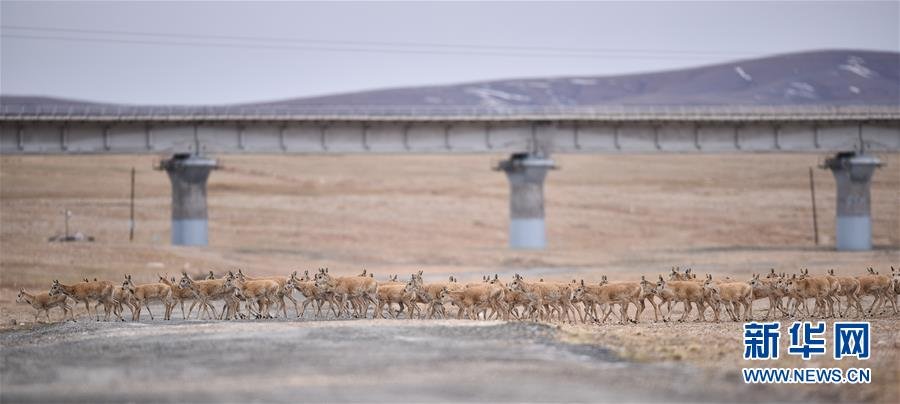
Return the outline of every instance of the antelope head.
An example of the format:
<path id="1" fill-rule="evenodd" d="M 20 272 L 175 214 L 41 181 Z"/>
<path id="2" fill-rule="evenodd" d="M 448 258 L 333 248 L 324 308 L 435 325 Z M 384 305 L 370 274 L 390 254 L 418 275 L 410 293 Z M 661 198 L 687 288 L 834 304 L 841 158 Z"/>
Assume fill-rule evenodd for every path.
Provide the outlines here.
<path id="1" fill-rule="evenodd" d="M 16 301 L 18 303 L 30 303 L 27 295 L 24 289 L 20 289 L 20 290 L 17 296 Z"/>

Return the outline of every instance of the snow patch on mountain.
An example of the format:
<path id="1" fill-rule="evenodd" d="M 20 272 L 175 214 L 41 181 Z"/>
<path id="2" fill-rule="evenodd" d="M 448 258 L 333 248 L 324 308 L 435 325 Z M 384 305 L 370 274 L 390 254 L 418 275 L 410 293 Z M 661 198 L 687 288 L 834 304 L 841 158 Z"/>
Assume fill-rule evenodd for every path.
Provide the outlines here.
<path id="1" fill-rule="evenodd" d="M 860 94 L 861 92 L 861 91 L 858 87 L 854 86 L 849 86 L 849 91 L 855 94 Z"/>
<path id="2" fill-rule="evenodd" d="M 876 73 L 866 66 L 863 58 L 856 56 L 850 56 L 845 64 L 839 65 L 839 68 L 853 73 L 861 77 L 866 78 L 872 78 Z"/>
<path id="3" fill-rule="evenodd" d="M 752 82 L 752 76 L 745 71 L 741 66 L 735 66 L 734 69 L 737 74 L 743 79 L 748 82 Z"/>
<path id="4" fill-rule="evenodd" d="M 818 95 L 816 93 L 815 87 L 808 83 L 802 82 L 791 82 L 788 87 L 784 92 L 785 98 L 794 98 L 817 99 Z"/>
<path id="5" fill-rule="evenodd" d="M 525 95 L 515 94 L 489 88 L 475 87 L 469 87 L 464 90 L 467 93 L 475 95 L 481 99 L 481 103 L 482 105 L 494 107 L 507 105 L 508 102 L 526 102 L 531 101 L 531 98 Z"/>
<path id="6" fill-rule="evenodd" d="M 597 79 L 587 78 L 573 78 L 569 80 L 571 84 L 582 86 L 591 86 L 596 85 L 598 80 Z"/>

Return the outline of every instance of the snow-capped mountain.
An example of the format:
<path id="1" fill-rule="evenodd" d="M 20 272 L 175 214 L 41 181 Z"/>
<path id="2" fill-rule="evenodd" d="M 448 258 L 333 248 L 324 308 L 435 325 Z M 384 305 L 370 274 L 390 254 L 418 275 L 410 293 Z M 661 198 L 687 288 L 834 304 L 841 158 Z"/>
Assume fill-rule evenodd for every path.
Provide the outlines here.
<path id="1" fill-rule="evenodd" d="M 486 110 L 498 108 L 633 105 L 877 105 L 900 106 L 900 53 L 856 50 L 828 50 L 787 54 L 686 69 L 651 73 L 610 76 L 590 76 L 499 80 L 451 85 L 387 89 L 238 105 L 264 109 L 284 107 L 298 110 L 313 106 L 342 107 L 386 107 L 403 106 L 452 107 L 474 107 Z M 39 105 L 88 106 L 109 105 L 55 98 L 5 95 L 0 98 L 5 105 Z M 215 106 L 194 106 L 207 111 L 219 108 Z"/>
<path id="2" fill-rule="evenodd" d="M 900 53 L 851 50 L 831 50 L 788 54 L 687 69 L 654 73 L 608 76 L 544 78 L 503 80 L 451 85 L 389 89 L 286 100 L 261 104 L 353 106 L 371 105 L 376 106 L 419 105 L 442 106 L 475 106 L 488 107 L 511 106 L 666 105 L 742 105 L 783 105 L 798 104 L 857 105 L 861 104 L 900 105 Z"/>

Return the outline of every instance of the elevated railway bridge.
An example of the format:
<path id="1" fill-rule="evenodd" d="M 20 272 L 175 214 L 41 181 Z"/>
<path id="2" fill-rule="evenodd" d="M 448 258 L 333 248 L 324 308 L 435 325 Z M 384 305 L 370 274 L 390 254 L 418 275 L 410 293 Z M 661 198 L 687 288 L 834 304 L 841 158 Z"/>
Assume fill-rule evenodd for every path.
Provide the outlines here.
<path id="1" fill-rule="evenodd" d="M 549 170 L 556 168 L 551 156 L 558 153 L 639 154 L 666 153 L 807 153 L 830 154 L 823 167 L 831 170 L 837 182 L 836 247 L 840 250 L 864 250 L 872 248 L 869 194 L 871 176 L 881 163 L 872 153 L 900 151 L 900 106 L 667 106 L 456 108 L 287 106 L 233 107 L 154 107 L 87 104 L 4 104 L 0 110 L 0 155 L 61 154 L 164 154 L 168 156 L 158 167 L 167 172 L 172 184 L 172 243 L 182 245 L 207 245 L 206 181 L 217 165 L 214 155 L 235 154 L 335 154 L 376 153 L 387 154 L 508 153 L 510 157 L 492 168 L 505 173 L 510 183 L 509 245 L 513 248 L 544 248 L 546 244 L 544 220 L 543 184 Z"/>

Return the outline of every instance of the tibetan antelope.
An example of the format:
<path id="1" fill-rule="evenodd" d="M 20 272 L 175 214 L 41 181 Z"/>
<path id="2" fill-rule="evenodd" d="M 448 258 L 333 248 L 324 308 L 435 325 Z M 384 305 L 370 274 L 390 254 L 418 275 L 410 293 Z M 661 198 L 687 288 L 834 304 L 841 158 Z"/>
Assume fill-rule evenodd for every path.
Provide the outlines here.
<path id="1" fill-rule="evenodd" d="M 279 285 L 279 291 L 276 293 L 275 298 L 278 302 L 285 318 L 287 318 L 287 314 L 286 305 L 284 300 L 285 298 L 291 301 L 295 309 L 295 312 L 298 311 L 298 304 L 289 289 L 285 288 L 285 286 L 289 279 L 289 277 L 281 276 L 255 277 L 251 277 L 244 275 L 240 269 L 239 269 L 236 276 L 242 281 L 269 280 L 276 281 Z"/>
<path id="2" fill-rule="evenodd" d="M 857 278 L 860 282 L 860 296 L 869 295 L 873 296 L 874 300 L 868 311 L 868 315 L 875 315 L 877 308 L 880 312 L 885 302 L 889 302 L 892 306 L 896 314 L 897 308 L 893 293 L 893 282 L 890 276 L 878 274 L 873 268 L 867 268 L 867 275 L 858 276 Z"/>
<path id="3" fill-rule="evenodd" d="M 172 289 L 166 283 L 155 283 L 136 285 L 133 282 L 131 275 L 125 275 L 125 279 L 121 287 L 134 299 L 132 306 L 134 308 L 132 320 L 139 321 L 142 309 L 142 306 L 146 308 L 152 320 L 154 319 L 149 305 L 151 301 L 159 301 L 164 305 L 165 309 L 164 320 L 171 320 L 171 312 L 174 307 L 174 301 Z"/>
<path id="4" fill-rule="evenodd" d="M 827 314 L 826 310 L 832 303 L 828 296 L 831 290 L 831 284 L 824 278 L 807 277 L 802 271 L 800 276 L 793 274 L 787 281 L 787 293 L 791 301 L 790 306 L 790 316 L 795 316 L 797 311 L 802 304 L 805 308 L 808 299 L 815 299 L 814 311 L 811 315 L 825 317 Z"/>
<path id="5" fill-rule="evenodd" d="M 711 275 L 708 274 L 704 284 L 704 289 L 713 291 L 710 303 L 713 307 L 715 315 L 715 320 L 719 321 L 719 313 L 721 305 L 725 306 L 726 310 L 731 317 L 733 321 L 740 321 L 741 317 L 744 321 L 752 321 L 752 307 L 753 295 L 751 285 L 745 282 L 735 282 L 715 283 Z"/>
<path id="6" fill-rule="evenodd" d="M 692 304 L 698 309 L 698 318 L 694 321 L 705 321 L 704 313 L 705 295 L 702 284 L 693 280 L 687 281 L 667 281 L 660 275 L 656 285 L 658 295 L 671 294 L 675 302 L 683 302 L 684 311 L 679 321 L 686 321 L 692 309 Z M 672 312 L 671 309 L 667 314 L 666 321 L 670 321 Z"/>
<path id="7" fill-rule="evenodd" d="M 749 284 L 751 287 L 753 299 L 768 299 L 769 304 L 766 316 L 767 320 L 771 318 L 774 310 L 780 310 L 783 315 L 788 315 L 787 311 L 783 308 L 783 298 L 785 294 L 782 279 L 778 277 L 770 278 L 760 278 L 760 274 L 754 274 Z"/>
<path id="8" fill-rule="evenodd" d="M 859 296 L 860 288 L 860 282 L 856 277 L 848 276 L 835 276 L 834 269 L 830 269 L 828 273 L 829 276 L 834 278 L 839 282 L 840 286 L 839 290 L 836 291 L 836 296 L 845 296 L 847 303 L 843 311 L 840 306 L 840 300 L 836 298 L 837 309 L 838 315 L 843 316 L 849 315 L 850 309 L 854 307 L 857 316 L 863 316 L 864 312 L 861 304 L 861 300 Z"/>
<path id="9" fill-rule="evenodd" d="M 166 284 L 168 286 L 172 289 L 173 304 L 179 304 L 182 312 L 182 318 L 186 319 L 190 316 L 190 312 L 185 313 L 184 302 L 186 300 L 191 300 L 195 298 L 195 294 L 193 290 L 181 287 L 177 280 L 173 277 L 168 279 L 161 275 L 157 274 L 160 283 Z"/>
<path id="10" fill-rule="evenodd" d="M 376 291 L 376 307 L 372 318 L 384 318 L 384 309 L 386 308 L 390 317 L 395 318 L 403 311 L 403 307 L 406 307 L 408 312 L 407 318 L 412 318 L 414 310 L 413 307 L 416 303 L 418 287 L 414 281 L 411 280 L 405 283 L 392 283 L 379 286 Z M 395 313 L 391 307 L 396 303 L 401 308 Z"/>
<path id="11" fill-rule="evenodd" d="M 94 311 L 97 321 L 101 321 L 97 308 L 103 303 L 105 310 L 105 320 L 108 320 L 113 304 L 112 294 L 115 286 L 112 282 L 104 281 L 82 282 L 70 285 L 62 284 L 57 280 L 54 280 L 49 291 L 49 296 L 55 296 L 61 294 L 65 295 L 77 302 L 84 302 L 88 315 L 91 317 L 90 304 L 93 300 L 97 302 L 94 307 Z"/>
<path id="12" fill-rule="evenodd" d="M 357 316 L 366 318 L 369 305 L 377 303 L 377 283 L 373 278 L 356 276 L 346 277 L 332 277 L 328 272 L 327 268 L 322 268 L 315 276 L 315 282 L 317 287 L 322 291 L 331 293 L 331 300 L 338 308 L 338 317 L 340 317 L 346 308 L 348 302 L 353 306 Z"/>
<path id="13" fill-rule="evenodd" d="M 194 305 L 199 304 L 197 319 L 204 313 L 211 318 L 218 318 L 214 307 L 210 302 L 216 300 L 224 300 L 227 302 L 234 299 L 233 289 L 226 286 L 226 281 L 235 277 L 230 271 L 225 277 L 211 280 L 194 280 L 184 271 L 182 271 L 182 277 L 179 282 L 179 286 L 193 291 L 195 297 L 194 301 L 189 309 L 189 313 L 192 312 Z M 212 312 L 211 317 L 209 312 L 211 309 Z"/>
<path id="14" fill-rule="evenodd" d="M 458 286 L 461 288 L 458 283 L 452 282 L 452 276 L 448 282 L 439 282 L 424 284 L 420 286 L 418 293 L 418 302 L 426 304 L 426 318 L 430 319 L 439 313 L 441 318 L 445 318 L 445 310 L 443 305 L 449 294 L 450 289 Z"/>
<path id="15" fill-rule="evenodd" d="M 640 306 L 644 293 L 643 288 L 640 283 L 634 282 L 622 282 L 606 283 L 599 285 L 587 285 L 582 281 L 574 291 L 574 297 L 592 306 L 598 305 L 607 307 L 604 317 L 598 320 L 596 315 L 596 311 L 593 307 L 585 311 L 591 312 L 593 319 L 598 322 L 603 323 L 613 311 L 613 306 L 617 305 L 620 307 L 619 318 L 619 323 L 623 324 L 626 322 L 637 322 L 637 319 L 632 320 L 628 314 L 628 307 L 633 304 L 636 309 L 636 314 L 640 310 Z"/>
<path id="16" fill-rule="evenodd" d="M 312 303 L 316 303 L 316 311 L 313 317 L 319 318 L 322 306 L 327 302 L 331 302 L 331 293 L 320 289 L 316 287 L 315 281 L 311 279 L 307 269 L 302 277 L 297 277 L 297 271 L 294 271 L 285 286 L 286 289 L 292 288 L 300 293 L 305 298 L 298 312 L 297 317 L 302 318 L 308 305 Z M 336 308 L 332 304 L 331 309 L 335 316 L 337 316 Z"/>
<path id="17" fill-rule="evenodd" d="M 119 285 L 114 288 L 112 296 L 113 303 L 112 304 L 112 312 L 119 321 L 125 321 L 123 316 L 124 312 L 124 307 L 128 307 L 131 313 L 131 317 L 134 317 L 135 313 L 134 305 L 135 301 L 133 297 L 123 286 Z"/>
<path id="18" fill-rule="evenodd" d="M 17 303 L 30 304 L 36 311 L 34 321 L 38 322 L 39 317 L 42 312 L 46 315 L 47 323 L 51 322 L 49 311 L 51 308 L 58 307 L 63 310 L 63 321 L 69 316 L 73 322 L 75 321 L 73 308 L 67 304 L 67 296 L 63 294 L 51 295 L 47 292 L 34 294 L 29 294 L 24 289 L 20 289 L 16 301 Z"/>
<path id="19" fill-rule="evenodd" d="M 225 289 L 232 289 L 235 297 L 241 300 L 245 300 L 247 311 L 258 318 L 272 318 L 269 311 L 271 303 L 276 301 L 278 294 L 284 295 L 284 288 L 278 281 L 271 279 L 243 280 L 239 276 L 226 280 Z M 259 309 L 255 314 L 252 307 L 255 301 Z"/>

